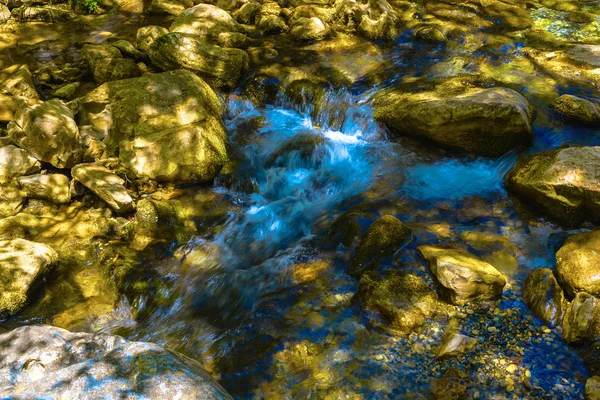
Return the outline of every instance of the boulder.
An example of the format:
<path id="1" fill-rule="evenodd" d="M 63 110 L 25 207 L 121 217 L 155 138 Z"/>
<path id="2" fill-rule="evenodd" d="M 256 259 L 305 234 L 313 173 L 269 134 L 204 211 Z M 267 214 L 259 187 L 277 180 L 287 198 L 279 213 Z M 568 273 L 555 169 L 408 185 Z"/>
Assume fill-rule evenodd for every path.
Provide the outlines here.
<path id="1" fill-rule="evenodd" d="M 504 275 L 493 266 L 487 262 L 464 250 L 458 249 L 451 249 L 428 245 L 424 245 L 417 248 L 422 257 L 428 262 L 430 270 L 445 290 L 452 303 L 460 305 L 473 301 L 492 300 L 500 298 L 507 281 Z"/>
<path id="2" fill-rule="evenodd" d="M 220 33 L 227 32 L 239 32 L 243 30 L 235 19 L 226 11 L 214 5 L 201 3 L 186 10 L 174 20 L 169 29 L 170 32 L 177 32 L 209 38 L 216 38 Z"/>
<path id="3" fill-rule="evenodd" d="M 583 341 L 595 341 L 600 340 L 600 302 L 596 297 L 584 292 L 580 292 L 575 297 L 564 313 L 562 324 L 564 340 L 570 343 L 575 343 Z"/>
<path id="4" fill-rule="evenodd" d="M 190 0 L 151 0 L 149 5 L 145 11 L 145 14 L 156 15 L 173 15 L 177 16 L 183 13 L 185 10 L 194 5 L 194 2 Z"/>
<path id="5" fill-rule="evenodd" d="M 544 322 L 553 326 L 559 326 L 562 322 L 563 312 L 567 304 L 563 291 L 551 270 L 547 268 L 539 268 L 528 275 L 524 285 L 524 298 L 525 302 L 537 317 Z"/>
<path id="6" fill-rule="evenodd" d="M 251 41 L 245 34 L 237 32 L 223 32 L 218 35 L 218 44 L 223 47 L 226 47 L 244 49 L 250 45 Z"/>
<path id="7" fill-rule="evenodd" d="M 376 326 L 380 326 L 396 335 L 406 335 L 424 324 L 426 318 L 431 316 L 438 310 L 438 302 L 435 292 L 420 278 L 414 275 L 401 273 L 394 271 L 389 272 L 380 277 L 372 271 L 362 274 L 357 291 L 355 296 L 365 309 L 378 312 L 384 319 L 383 325 L 378 317 L 371 318 L 371 323 Z"/>
<path id="8" fill-rule="evenodd" d="M 26 195 L 29 198 L 33 198 L 47 200 L 56 204 L 66 204 L 70 202 L 71 198 L 69 180 L 67 176 L 60 174 L 51 174 L 45 175 L 37 174 L 18 178 L 18 182 L 21 189 Z"/>
<path id="9" fill-rule="evenodd" d="M 450 330 L 445 333 L 437 350 L 436 351 L 436 359 L 439 359 L 455 357 L 470 351 L 474 349 L 478 342 L 477 339 L 464 335 L 455 330 Z"/>
<path id="10" fill-rule="evenodd" d="M 262 7 L 260 3 L 255 1 L 251 1 L 244 4 L 237 10 L 232 13 L 233 17 L 241 24 L 254 24 L 257 16 L 259 14 Z"/>
<path id="11" fill-rule="evenodd" d="M 506 179 L 507 187 L 528 202 L 552 217 L 569 225 L 578 225 L 585 221 L 596 222 L 600 221 L 600 146 L 594 147 L 572 147 L 549 151 L 521 157 Z"/>
<path id="12" fill-rule="evenodd" d="M 116 213 L 126 213 L 133 210 L 133 201 L 126 189 L 124 185 L 124 180 L 108 169 L 100 165 L 92 163 L 86 164 L 79 164 L 72 169 L 72 177 L 76 180 L 92 191 L 108 204 Z"/>
<path id="13" fill-rule="evenodd" d="M 216 400 L 227 400 L 232 399 L 221 386 L 208 375 L 197 361 L 151 343 L 126 341 L 123 337 L 100 334 L 96 335 L 82 332 L 74 333 L 55 327 L 43 326 L 24 326 L 0 335 L 0 357 L 3 361 L 1 366 L 0 395 L 4 397 L 79 399 L 86 398 L 124 398 L 171 399 L 182 398 Z"/>
<path id="14" fill-rule="evenodd" d="M 585 99 L 575 96 L 566 94 L 559 97 L 552 102 L 551 106 L 556 112 L 564 117 L 568 120 L 588 124 L 600 124 L 600 111 L 595 103 Z"/>
<path id="15" fill-rule="evenodd" d="M 57 6 L 45 5 L 29 5 L 32 3 L 27 3 L 18 8 L 13 9 L 11 12 L 14 19 L 20 22 L 40 22 L 59 23 L 72 21 L 77 15 L 73 12 L 71 10 L 69 6 L 65 4 L 58 4 Z"/>
<path id="16" fill-rule="evenodd" d="M 212 85 L 218 88 L 231 89 L 237 87 L 241 77 L 248 67 L 249 57 L 243 50 L 223 47 L 208 44 L 197 36 L 183 33 L 175 32 L 162 36 L 155 40 L 148 50 L 151 61 L 164 71 L 183 69 L 191 70 L 199 75 Z"/>
<path id="17" fill-rule="evenodd" d="M 268 35 L 281 33 L 285 32 L 289 29 L 285 21 L 277 15 L 268 14 L 264 15 L 258 15 L 256 25 L 257 29 Z"/>
<path id="18" fill-rule="evenodd" d="M 40 170 L 40 162 L 31 156 L 24 150 L 11 145 L 8 146 L 0 147 L 0 184 L 5 184 L 14 178 L 35 173 Z"/>
<path id="19" fill-rule="evenodd" d="M 600 399 L 600 376 L 593 376 L 586 381 L 585 389 L 584 400 L 596 400 Z"/>
<path id="20" fill-rule="evenodd" d="M 26 200 L 25 193 L 13 186 L 0 185 L 0 218 L 6 218 L 15 215 L 21 211 Z"/>
<path id="21" fill-rule="evenodd" d="M 516 147 L 529 143 L 532 139 L 532 108 L 524 97 L 511 89 L 501 88 L 492 88 L 488 89 L 473 89 L 459 95 L 444 97 L 434 92 L 406 93 L 393 91 L 380 96 L 375 102 L 375 118 L 386 125 L 394 133 L 432 141 L 442 146 L 452 149 L 489 157 L 498 157 Z"/>
<path id="22" fill-rule="evenodd" d="M 6 240 L 0 241 L 0 314 L 13 314 L 21 309 L 27 302 L 32 286 L 52 267 L 58 262 L 58 256 L 56 252 L 49 247 L 42 244 L 22 239 L 16 239 L 14 240 Z M 5 361 L 1 364 L 6 366 Z M 5 373 L 4 376 L 9 377 Z"/>
<path id="23" fill-rule="evenodd" d="M 380 218 L 369 227 L 360 241 L 350 268 L 351 275 L 355 276 L 359 276 L 367 270 L 376 268 L 379 261 L 383 258 L 391 256 L 411 238 L 411 230 L 399 220 L 391 215 L 387 215 Z"/>
<path id="24" fill-rule="evenodd" d="M 106 82 L 120 80 L 138 77 L 141 75 L 141 71 L 137 64 L 132 60 L 125 58 L 110 58 L 96 64 L 93 70 L 93 77 L 95 82 L 99 84 L 106 83 Z"/>
<path id="25" fill-rule="evenodd" d="M 145 57 L 145 54 L 139 50 L 130 42 L 126 40 L 118 40 L 110 44 L 119 50 L 124 56 L 132 58 L 137 60 Z"/>
<path id="26" fill-rule="evenodd" d="M 53 91 L 52 96 L 58 98 L 62 100 L 69 100 L 73 99 L 76 92 L 79 88 L 81 84 L 80 82 L 74 82 L 62 86 Z"/>
<path id="27" fill-rule="evenodd" d="M 39 95 L 34 84 L 32 75 L 28 67 L 22 64 L 17 64 L 10 67 L 0 70 L 0 92 L 16 96 L 34 99 L 39 99 Z"/>
<path id="28" fill-rule="evenodd" d="M 169 33 L 169 30 L 166 28 L 158 26 L 148 26 L 139 28 L 136 34 L 136 41 L 138 49 L 142 51 L 147 52 L 150 47 L 154 42 L 158 38 Z"/>
<path id="29" fill-rule="evenodd" d="M 591 232 L 578 234 L 572 236 L 568 238 L 556 254 L 556 267 L 557 275 L 565 290 L 569 295 L 574 296 L 579 292 L 586 292 L 595 296 L 600 296 L 600 230 L 596 230 Z"/>
<path id="30" fill-rule="evenodd" d="M 8 124 L 8 133 L 15 144 L 24 149 L 30 154 L 41 161 L 47 162 L 58 168 L 70 168 L 82 159 L 82 151 L 79 141 L 79 131 L 71 110 L 58 99 L 54 99 L 25 108 L 18 113 L 15 120 Z"/>
<path id="31" fill-rule="evenodd" d="M 295 20 L 291 27 L 291 31 L 290 32 L 291 36 L 297 40 L 322 40 L 327 36 L 329 32 L 329 28 L 322 20 L 317 17 L 310 18 L 299 18 Z"/>
<path id="32" fill-rule="evenodd" d="M 119 49 L 111 45 L 107 44 L 84 44 L 82 48 L 81 53 L 82 58 L 87 64 L 92 72 L 98 64 L 102 64 L 108 59 L 118 58 L 122 58 L 122 55 Z"/>

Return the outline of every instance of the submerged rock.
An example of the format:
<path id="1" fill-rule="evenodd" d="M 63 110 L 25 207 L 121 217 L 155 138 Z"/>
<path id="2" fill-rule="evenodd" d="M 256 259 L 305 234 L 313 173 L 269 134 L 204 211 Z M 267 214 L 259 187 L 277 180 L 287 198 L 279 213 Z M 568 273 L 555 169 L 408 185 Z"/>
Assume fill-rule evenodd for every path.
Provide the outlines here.
<path id="1" fill-rule="evenodd" d="M 567 304 L 563 291 L 551 270 L 547 268 L 540 268 L 529 274 L 524 284 L 524 299 L 526 303 L 536 316 L 546 323 L 555 326 L 559 326 L 562 322 L 563 312 Z"/>
<path id="2" fill-rule="evenodd" d="M 387 273 L 381 278 L 375 273 L 371 271 L 362 275 L 355 297 L 360 301 L 364 308 L 379 312 L 386 321 L 381 327 L 395 334 L 405 335 L 424 324 L 426 318 L 431 316 L 437 311 L 438 301 L 435 292 L 418 276 L 393 271 Z M 375 317 L 371 322 L 375 325 L 381 324 Z"/>
<path id="3" fill-rule="evenodd" d="M 39 160 L 49 163 L 58 168 L 70 168 L 81 160 L 83 152 L 79 142 L 79 131 L 73 115 L 70 109 L 63 104 L 60 100 L 52 99 L 41 104 L 37 104 L 20 111 L 15 120 L 8 124 L 8 132 L 13 142 Z"/>
<path id="4" fill-rule="evenodd" d="M 410 239 L 411 233 L 410 229 L 399 220 L 391 215 L 387 215 L 380 218 L 369 227 L 360 241 L 350 268 L 350 275 L 359 276 L 367 270 L 376 268 L 379 261 L 383 258 L 391 256 Z"/>
<path id="5" fill-rule="evenodd" d="M 557 98 L 551 103 L 551 107 L 559 114 L 570 120 L 587 124 L 596 124 L 600 123 L 600 111 L 595 103 L 585 99 L 575 96 L 566 94 Z"/>
<path id="6" fill-rule="evenodd" d="M 468 385 L 470 384 L 469 376 L 464 371 L 454 368 L 449 368 L 441 379 L 433 381 L 430 388 L 435 397 L 436 400 L 455 400 L 462 399 L 466 394 Z"/>
<path id="7" fill-rule="evenodd" d="M 232 48 L 224 48 L 209 44 L 195 35 L 177 32 L 173 32 L 156 39 L 148 49 L 148 53 L 153 64 L 165 71 L 184 69 L 190 70 L 198 74 L 212 85 L 218 88 L 232 89 L 237 86 L 242 75 L 248 67 L 249 57 L 243 50 Z"/>
<path id="8" fill-rule="evenodd" d="M 600 340 L 600 304 L 599 299 L 587 293 L 579 292 L 573 300 L 566 310 L 564 314 L 562 325 L 563 331 L 563 337 L 567 342 L 572 343 L 584 341 L 593 341 Z"/>
<path id="9" fill-rule="evenodd" d="M 69 179 L 67 176 L 60 174 L 51 174 L 45 175 L 37 174 L 18 178 L 18 183 L 25 194 L 30 198 L 34 198 L 46 200 L 56 204 L 65 204 L 69 203 L 71 198 L 70 191 Z"/>
<path id="10" fill-rule="evenodd" d="M 507 187 L 528 202 L 538 207 L 544 212 L 561 221 L 571 225 L 577 225 L 585 221 L 600 221 L 600 146 L 595 147 L 572 147 L 538 153 L 530 156 L 521 157 L 506 179 Z"/>
<path id="11" fill-rule="evenodd" d="M 532 108 L 524 97 L 511 89 L 501 88 L 475 89 L 453 97 L 442 97 L 435 92 L 413 93 L 391 92 L 381 96 L 375 102 L 375 118 L 383 123 L 395 133 L 433 141 L 445 147 L 489 157 L 498 157 L 514 148 L 530 142 L 533 136 L 531 128 L 532 116 Z"/>
<path id="12" fill-rule="evenodd" d="M 12 145 L 0 147 L 0 184 L 4 184 L 18 177 L 32 174 L 38 172 L 40 169 L 40 162 L 28 154 L 27 151 L 18 148 Z"/>
<path id="13" fill-rule="evenodd" d="M 131 197 L 124 186 L 124 180 L 108 169 L 100 165 L 91 163 L 92 164 L 79 164 L 72 169 L 72 177 L 85 186 L 97 195 L 109 205 L 116 213 L 126 213 L 133 210 L 133 201 Z"/>
<path id="14" fill-rule="evenodd" d="M 18 311 L 26 304 L 31 287 L 35 284 L 37 280 L 58 262 L 58 256 L 56 252 L 49 247 L 42 244 L 22 239 L 17 239 L 13 240 L 6 240 L 0 241 L 0 314 L 13 314 Z M 8 377 L 7 372 L 2 375 Z M 5 361 L 2 365 L 6 366 Z"/>
<path id="15" fill-rule="evenodd" d="M 458 356 L 466 352 L 472 351 L 478 342 L 477 339 L 461 334 L 457 331 L 451 330 L 446 332 L 442 338 L 441 342 L 436 352 L 436 358 L 438 359 L 454 357 Z"/>
<path id="16" fill-rule="evenodd" d="M 72 333 L 63 329 L 43 325 L 21 327 L 0 336 L 0 356 L 3 360 L 0 379 L 1 395 L 10 397 L 87 398 L 192 398 L 212 400 L 231 399 L 224 389 L 206 373 L 198 362 L 175 352 L 169 351 L 155 344 L 142 342 L 131 342 L 117 336 L 82 333 Z"/>
<path id="17" fill-rule="evenodd" d="M 579 292 L 586 292 L 595 296 L 600 296 L 600 230 L 574 235 L 568 238 L 556 254 L 556 268 L 557 274 L 566 291 L 572 296 Z"/>
<path id="18" fill-rule="evenodd" d="M 428 263 L 430 270 L 444 288 L 446 289 L 452 303 L 460 305 L 472 301 L 493 300 L 501 297 L 503 289 L 507 282 L 506 277 L 490 264 L 466 251 L 458 249 L 450 249 L 427 245 L 417 247 L 419 252 Z"/>

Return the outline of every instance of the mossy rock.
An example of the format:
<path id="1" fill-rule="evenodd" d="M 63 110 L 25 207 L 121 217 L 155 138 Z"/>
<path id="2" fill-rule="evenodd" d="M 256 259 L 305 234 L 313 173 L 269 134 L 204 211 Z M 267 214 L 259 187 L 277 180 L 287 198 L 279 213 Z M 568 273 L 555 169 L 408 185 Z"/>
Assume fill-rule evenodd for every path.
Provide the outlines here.
<path id="1" fill-rule="evenodd" d="M 314 115 L 318 114 L 321 106 L 326 95 L 332 90 L 332 86 L 327 82 L 316 79 L 305 78 L 296 80 L 288 84 L 285 89 L 285 96 L 294 106 L 298 107 L 302 110 L 310 111 Z"/>
<path id="2" fill-rule="evenodd" d="M 524 299 L 526 303 L 536 316 L 546 323 L 555 326 L 559 326 L 562 322 L 563 312 L 567 305 L 563 291 L 551 270 L 547 268 L 540 268 L 529 274 L 524 284 Z"/>

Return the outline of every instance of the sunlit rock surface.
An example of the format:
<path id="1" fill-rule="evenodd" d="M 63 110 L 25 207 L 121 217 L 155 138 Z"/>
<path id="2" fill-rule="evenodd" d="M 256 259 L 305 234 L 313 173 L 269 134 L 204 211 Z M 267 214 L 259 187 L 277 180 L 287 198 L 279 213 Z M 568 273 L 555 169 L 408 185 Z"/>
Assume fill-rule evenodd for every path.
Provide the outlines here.
<path id="1" fill-rule="evenodd" d="M 595 341 L 600 340 L 600 300 L 597 298 L 585 292 L 579 292 L 569 305 L 564 313 L 562 326 L 563 330 L 563 338 L 570 343 L 574 343 L 584 341 Z"/>
<path id="2" fill-rule="evenodd" d="M 524 300 L 537 317 L 549 324 L 553 326 L 558 326 L 562 324 L 562 319 L 564 310 L 567 306 L 567 302 L 564 295 L 562 287 L 560 286 L 551 270 L 547 268 L 540 268 L 529 274 L 524 284 Z"/>
<path id="3" fill-rule="evenodd" d="M 238 23 L 228 12 L 214 5 L 208 4 L 199 4 L 186 10 L 176 18 L 170 26 L 168 31 L 183 33 L 214 39 L 221 33 L 226 32 L 238 32 L 242 31 L 242 27 Z"/>
<path id="4" fill-rule="evenodd" d="M 527 202 L 532 204 L 555 219 L 571 224 L 579 224 L 585 221 L 600 221 L 600 147 L 570 147 L 521 157 L 515 167 L 508 175 L 506 180 L 508 188 L 521 197 Z"/>
<path id="5" fill-rule="evenodd" d="M 4 184 L 16 177 L 27 175 L 40 171 L 40 162 L 31 156 L 24 150 L 11 145 L 8 146 L 0 147 L 0 183 Z"/>
<path id="6" fill-rule="evenodd" d="M 85 186 L 107 203 L 110 207 L 118 213 L 126 213 L 133 210 L 133 201 L 131 197 L 124 186 L 125 180 L 120 177 L 116 174 L 101 165 L 92 163 L 90 164 L 80 164 L 74 167 L 71 172 L 74 179 L 75 179 Z"/>
<path id="7" fill-rule="evenodd" d="M 600 124 L 600 112 L 596 104 L 588 100 L 572 95 L 562 95 L 552 102 L 551 107 L 559 114 L 569 120 L 589 124 Z"/>
<path id="8" fill-rule="evenodd" d="M 38 396 L 58 398 L 123 398 L 127 399 L 172 398 L 194 398 L 212 400 L 231 399 L 224 389 L 203 370 L 198 362 L 177 353 L 169 351 L 155 344 L 140 342 L 130 342 L 118 336 L 72 333 L 63 329 L 42 325 L 21 327 L 0 336 L 2 362 L 1 394 L 8 397 L 21 396 Z"/>
<path id="9" fill-rule="evenodd" d="M 0 241 L 0 314 L 13 314 L 23 308 L 28 300 L 31 287 L 58 262 L 58 254 L 51 248 L 42 244 L 22 239 Z"/>
<path id="10" fill-rule="evenodd" d="M 383 94 L 375 103 L 375 117 L 396 133 L 429 140 L 449 148 L 492 157 L 500 156 L 513 148 L 530 142 L 532 138 L 531 124 L 532 120 L 532 110 L 527 100 L 515 91 L 504 88 L 495 88 L 491 89 L 474 89 L 456 96 L 442 97 L 434 92 L 414 93 L 391 92 Z"/>
<path id="11" fill-rule="evenodd" d="M 37 174 L 18 178 L 18 182 L 21 189 L 25 192 L 28 197 L 42 199 L 50 201 L 56 204 L 66 204 L 70 202 L 71 198 L 69 184 L 69 180 L 67 176 L 60 174 L 49 174 L 45 175 Z"/>
<path id="12" fill-rule="evenodd" d="M 579 292 L 586 292 L 595 296 L 600 296 L 600 230 L 596 230 L 588 233 L 584 233 L 570 236 L 556 254 L 557 263 L 556 268 L 557 274 L 560 280 L 564 285 L 566 291 L 572 296 Z"/>

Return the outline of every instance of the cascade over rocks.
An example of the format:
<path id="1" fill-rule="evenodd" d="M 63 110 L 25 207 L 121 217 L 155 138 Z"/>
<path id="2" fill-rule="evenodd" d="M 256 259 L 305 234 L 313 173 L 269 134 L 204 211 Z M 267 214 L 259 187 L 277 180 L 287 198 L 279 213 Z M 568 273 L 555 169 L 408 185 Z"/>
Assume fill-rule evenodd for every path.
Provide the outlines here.
<path id="1" fill-rule="evenodd" d="M 3 361 L 0 371 L 0 395 L 8 397 L 22 397 L 39 396 L 57 398 L 185 398 L 192 398 L 212 400 L 225 400 L 232 399 L 226 391 L 204 371 L 198 362 L 175 352 L 169 351 L 153 343 L 131 342 L 120 337 L 102 334 L 96 335 L 82 332 L 74 333 L 55 327 L 42 325 L 38 326 L 24 326 L 0 335 L 0 357 Z"/>

